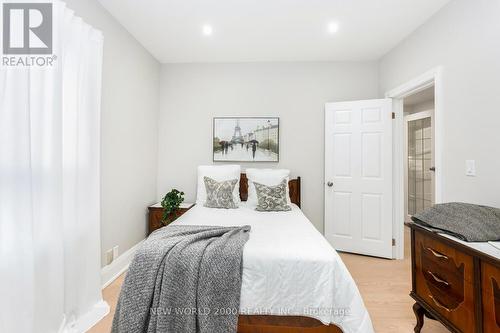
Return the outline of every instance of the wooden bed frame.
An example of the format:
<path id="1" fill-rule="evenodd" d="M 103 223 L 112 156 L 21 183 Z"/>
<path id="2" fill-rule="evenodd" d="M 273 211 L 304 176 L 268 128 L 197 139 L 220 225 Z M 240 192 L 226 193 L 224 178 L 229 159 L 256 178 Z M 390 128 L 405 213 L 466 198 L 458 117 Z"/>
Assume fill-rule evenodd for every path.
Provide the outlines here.
<path id="1" fill-rule="evenodd" d="M 289 182 L 289 186 L 290 198 L 291 202 L 295 204 L 301 208 L 301 178 L 297 177 L 296 179 L 291 179 Z M 242 173 L 240 177 L 240 197 L 242 201 L 247 201 L 248 195 L 248 180 L 246 174 Z"/>
<path id="2" fill-rule="evenodd" d="M 240 315 L 238 323 L 238 333 L 342 333 L 341 329 L 334 325 L 327 326 L 323 324 L 318 320 L 309 317 L 293 316 L 254 315 Z M 289 181 L 290 201 L 301 208 L 301 177 Z M 248 197 L 248 180 L 245 174 L 241 174 L 240 181 L 240 197 L 242 201 L 246 201 Z"/>

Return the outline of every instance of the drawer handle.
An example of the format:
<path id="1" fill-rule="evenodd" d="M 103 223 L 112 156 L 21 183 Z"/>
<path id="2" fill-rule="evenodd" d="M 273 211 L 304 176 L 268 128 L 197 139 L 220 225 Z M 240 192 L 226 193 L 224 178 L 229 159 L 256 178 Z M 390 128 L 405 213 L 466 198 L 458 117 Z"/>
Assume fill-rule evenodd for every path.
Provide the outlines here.
<path id="1" fill-rule="evenodd" d="M 446 281 L 438 277 L 433 273 L 431 271 L 427 271 L 430 276 L 431 274 L 431 276 L 435 281 L 446 285 L 447 286 L 448 286 L 451 284 Z"/>
<path id="2" fill-rule="evenodd" d="M 445 255 L 444 255 L 436 251 L 429 247 L 427 247 L 427 250 L 431 252 L 435 257 L 440 258 L 447 260 L 450 259 Z"/>
<path id="3" fill-rule="evenodd" d="M 453 311 L 447 307 L 440 302 L 431 295 L 429 295 L 429 296 L 438 307 L 443 309 L 448 312 L 449 312 Z"/>

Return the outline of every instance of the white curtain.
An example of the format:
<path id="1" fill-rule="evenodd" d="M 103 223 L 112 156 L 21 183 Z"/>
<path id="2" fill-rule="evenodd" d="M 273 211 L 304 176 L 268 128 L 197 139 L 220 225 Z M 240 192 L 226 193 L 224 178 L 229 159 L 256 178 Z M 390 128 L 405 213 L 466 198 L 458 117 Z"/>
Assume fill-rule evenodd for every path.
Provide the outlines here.
<path id="1" fill-rule="evenodd" d="M 109 312 L 109 306 L 102 300 L 100 274 L 100 103 L 102 50 L 103 42 L 102 34 L 85 23 L 59 1 L 53 1 L 54 32 L 56 61 L 52 68 L 0 68 L 0 333 L 83 332 Z"/>

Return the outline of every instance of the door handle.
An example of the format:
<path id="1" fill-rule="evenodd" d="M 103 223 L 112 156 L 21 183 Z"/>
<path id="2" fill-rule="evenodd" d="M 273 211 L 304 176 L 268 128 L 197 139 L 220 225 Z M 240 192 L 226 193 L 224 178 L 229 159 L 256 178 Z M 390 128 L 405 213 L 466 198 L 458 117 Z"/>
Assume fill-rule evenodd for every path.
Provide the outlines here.
<path id="1" fill-rule="evenodd" d="M 327 184 L 328 187 L 333 187 L 333 182 L 329 181 Z"/>
<path id="2" fill-rule="evenodd" d="M 435 172 L 436 170 L 437 169 L 433 166 L 434 167 L 430 167 L 429 170 Z"/>

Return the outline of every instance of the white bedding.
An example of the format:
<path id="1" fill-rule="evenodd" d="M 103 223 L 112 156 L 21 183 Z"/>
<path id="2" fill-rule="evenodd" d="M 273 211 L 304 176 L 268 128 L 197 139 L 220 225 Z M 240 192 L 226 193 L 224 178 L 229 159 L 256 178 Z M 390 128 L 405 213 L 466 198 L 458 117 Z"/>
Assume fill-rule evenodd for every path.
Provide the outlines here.
<path id="1" fill-rule="evenodd" d="M 355 333 L 373 332 L 371 320 L 354 281 L 338 254 L 315 228 L 295 204 L 291 212 L 258 212 L 242 203 L 240 208 L 231 210 L 206 208 L 198 204 L 177 220 L 174 224 L 205 225 L 221 225 L 225 226 L 248 225 L 252 227 L 249 240 L 245 246 L 243 256 L 243 272 L 240 309 L 241 314 L 251 315 L 263 314 L 308 316 L 319 320 L 324 324 L 334 324 L 340 327 L 344 333 L 357 332 Z"/>

